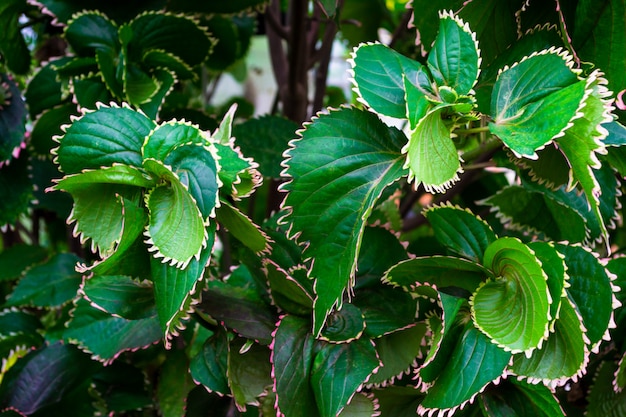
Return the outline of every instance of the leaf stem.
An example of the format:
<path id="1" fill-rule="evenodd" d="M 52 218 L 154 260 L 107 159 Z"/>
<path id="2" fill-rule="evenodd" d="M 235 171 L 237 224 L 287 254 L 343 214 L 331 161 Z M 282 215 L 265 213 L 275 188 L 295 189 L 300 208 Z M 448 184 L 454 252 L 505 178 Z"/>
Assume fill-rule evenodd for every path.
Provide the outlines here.
<path id="1" fill-rule="evenodd" d="M 458 129 L 454 130 L 454 133 L 465 136 L 474 135 L 474 134 L 490 132 L 488 126 L 481 126 L 479 127 L 472 128 L 466 129 Z"/>

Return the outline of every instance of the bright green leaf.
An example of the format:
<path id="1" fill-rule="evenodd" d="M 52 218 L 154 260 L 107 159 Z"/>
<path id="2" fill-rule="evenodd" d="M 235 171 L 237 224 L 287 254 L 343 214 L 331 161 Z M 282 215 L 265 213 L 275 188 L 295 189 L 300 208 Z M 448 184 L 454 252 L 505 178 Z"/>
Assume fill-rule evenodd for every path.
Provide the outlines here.
<path id="1" fill-rule="evenodd" d="M 251 220 L 235 207 L 225 202 L 221 202 L 221 204 L 217 211 L 217 218 L 220 224 L 224 226 L 230 233 L 242 243 L 256 253 L 268 251 L 269 247 L 269 237 L 255 224 Z"/>

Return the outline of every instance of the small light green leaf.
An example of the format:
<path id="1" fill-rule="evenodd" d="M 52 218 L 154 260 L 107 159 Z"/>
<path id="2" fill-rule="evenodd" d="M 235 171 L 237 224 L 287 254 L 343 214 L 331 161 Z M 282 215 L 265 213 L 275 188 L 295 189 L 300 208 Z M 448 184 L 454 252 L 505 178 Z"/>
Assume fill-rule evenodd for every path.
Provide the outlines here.
<path id="1" fill-rule="evenodd" d="M 562 299 L 565 294 L 564 290 L 568 277 L 566 271 L 566 267 L 563 255 L 558 252 L 552 243 L 539 241 L 528 243 L 528 246 L 535 254 L 548 278 L 547 282 L 551 300 L 550 309 L 550 316 L 551 320 L 550 331 L 553 331 L 555 321 L 558 319 Z"/>
<path id="2" fill-rule="evenodd" d="M 228 358 L 228 380 L 231 392 L 239 409 L 243 411 L 246 410 L 246 404 L 259 405 L 259 398 L 272 385 L 270 355 L 270 351 L 268 347 L 257 344 L 253 344 L 244 352 L 241 351 L 244 346 L 244 339 L 237 339 L 232 342 Z"/>
<path id="3" fill-rule="evenodd" d="M 451 137 L 451 130 L 442 119 L 442 109 L 434 109 L 420 119 L 415 129 L 411 131 L 409 141 L 402 149 L 402 153 L 407 155 L 404 167 L 409 169 L 409 181 L 414 181 L 414 188 L 423 183 L 425 189 L 430 192 L 443 192 L 459 179 L 458 175 L 462 170 L 458 153 Z"/>
<path id="4" fill-rule="evenodd" d="M 229 144 L 233 135 L 232 136 L 233 123 L 235 115 L 237 108 L 237 103 L 233 103 L 223 117 L 218 127 L 215 131 L 212 136 L 218 143 L 224 145 Z"/>
<path id="5" fill-rule="evenodd" d="M 221 395 L 228 395 L 230 392 L 227 374 L 229 353 L 230 347 L 226 331 L 219 326 L 217 332 L 212 336 L 206 340 L 201 351 L 196 356 L 192 358 L 190 365 L 190 373 L 195 382 L 201 384 L 210 392 L 215 392 Z"/>
<path id="6" fill-rule="evenodd" d="M 155 126 L 154 122 L 142 114 L 126 107 L 102 107 L 96 111 L 88 113 L 79 119 L 75 120 L 60 140 L 60 145 L 55 151 L 58 162 L 62 171 L 68 174 L 78 173 L 85 169 L 97 169 L 119 163 L 137 167 L 142 167 L 141 149 L 144 139 Z"/>
<path id="7" fill-rule="evenodd" d="M 184 269 L 194 257 L 198 261 L 202 248 L 207 247 L 207 232 L 204 224 L 203 217 L 194 200 L 185 187 L 171 175 L 169 185 L 161 185 L 151 190 L 146 196 L 146 202 L 149 212 L 149 224 L 145 234 L 148 239 L 146 243 L 150 246 L 149 251 L 154 252 L 153 256 L 178 268 Z"/>
<path id="8" fill-rule="evenodd" d="M 512 355 L 499 348 L 469 322 L 462 332 L 447 364 L 440 375 L 429 389 L 423 401 L 418 407 L 418 413 L 423 414 L 433 410 L 448 410 L 452 412 L 470 401 L 491 382 L 498 379 L 502 375 Z"/>
<path id="9" fill-rule="evenodd" d="M 217 152 L 220 162 L 219 178 L 223 184 L 223 189 L 230 193 L 234 200 L 240 200 L 250 195 L 256 187 L 261 184 L 262 178 L 256 168 L 259 166 L 249 158 L 244 157 L 239 149 L 235 147 L 235 141 L 231 140 L 226 144 L 216 144 Z"/>
<path id="10" fill-rule="evenodd" d="M 400 178 L 406 172 L 402 169 L 403 157 L 399 152 L 405 137 L 399 130 L 387 127 L 372 113 L 349 108 L 345 108 L 318 116 L 302 133 L 302 139 L 293 142 L 293 147 L 287 151 L 288 156 L 286 174 L 292 177 L 292 181 L 284 185 L 283 189 L 289 192 L 283 206 L 289 208 L 289 215 L 284 219 L 292 223 L 292 234 L 301 233 L 301 240 L 311 242 L 304 255 L 316 259 L 309 274 L 316 278 L 315 289 L 317 295 L 314 310 L 314 333 L 318 334 L 332 308 L 341 305 L 342 295 L 353 283 L 361 239 L 368 215 L 385 187 Z"/>
<path id="11" fill-rule="evenodd" d="M 416 359 L 421 353 L 423 339 L 427 330 L 426 324 L 419 323 L 414 326 L 394 333 L 382 336 L 374 341 L 377 353 L 382 365 L 368 380 L 368 384 L 383 384 L 387 382 L 393 383 L 394 379 L 408 373 L 412 366 L 415 366 Z"/>
<path id="12" fill-rule="evenodd" d="M 406 112 L 412 131 L 416 128 L 421 119 L 427 114 L 432 102 L 437 100 L 436 94 L 430 78 L 424 69 L 422 68 L 416 72 L 413 77 L 406 75 L 403 77 L 404 83 L 406 106 Z"/>
<path id="13" fill-rule="evenodd" d="M 501 139 L 518 157 L 537 158 L 536 150 L 541 149 L 553 139 L 559 136 L 570 127 L 570 123 L 576 116 L 585 94 L 586 81 L 579 81 L 577 74 L 571 69 L 571 57 L 557 49 L 549 49 L 532 55 L 504 70 L 500 73 L 493 88 L 491 106 L 491 114 L 494 120 L 489 126 L 490 131 Z"/>
<path id="14" fill-rule="evenodd" d="M 155 315 L 155 303 L 153 287 L 150 283 L 146 281 L 140 282 L 128 276 L 104 276 L 96 275 L 88 279 L 83 280 L 81 287 L 81 291 L 85 297 L 94 307 L 102 309 L 112 315 L 131 320 L 146 319 Z"/>
<path id="15" fill-rule="evenodd" d="M 311 385 L 321 417 L 332 417 L 338 415 L 357 390 L 378 367 L 380 363 L 372 341 L 366 338 L 362 338 L 345 344 L 326 344 L 316 353 L 311 369 Z"/>
<path id="16" fill-rule="evenodd" d="M 495 278 L 489 280 L 477 289 L 471 299 L 472 317 L 478 328 L 502 348 L 513 353 L 524 352 L 528 354 L 541 345 L 548 335 L 550 319 L 550 298 L 547 282 L 547 276 L 542 269 L 541 264 L 531 249 L 515 238 L 500 238 L 487 247 L 484 257 L 484 265 L 493 271 Z"/>
<path id="17" fill-rule="evenodd" d="M 419 62 L 410 59 L 384 45 L 376 43 L 374 44 L 362 44 L 355 48 L 352 54 L 351 64 L 354 75 L 353 80 L 354 88 L 361 100 L 375 111 L 384 115 L 399 118 L 407 118 L 407 105 L 405 98 L 404 76 L 412 82 L 418 79 L 418 75 L 423 67 Z"/>
<path id="18" fill-rule="evenodd" d="M 21 145 L 24 141 L 26 117 L 27 113 L 26 106 L 21 93 L 15 82 L 6 74 L 0 72 L 0 166 L 6 161 L 16 158 Z"/>
<path id="19" fill-rule="evenodd" d="M 14 280 L 22 276 L 23 272 L 32 267 L 45 261 L 49 255 L 47 250 L 42 247 L 38 246 L 22 244 L 18 244 L 3 249 L 0 253 L 0 282 L 5 281 Z"/>
<path id="20" fill-rule="evenodd" d="M 64 339 L 79 345 L 80 348 L 91 352 L 94 358 L 107 364 L 112 362 L 124 351 L 141 349 L 146 348 L 159 340 L 162 335 L 156 316 L 138 320 L 129 320 L 112 316 L 105 312 L 90 306 L 89 302 L 81 298 L 76 303 L 76 307 L 72 312 L 72 318 L 67 325 L 67 329 L 64 333 Z"/>
<path id="21" fill-rule="evenodd" d="M 439 31 L 433 47 L 429 53 L 427 63 L 434 79 L 439 87 L 445 86 L 450 87 L 458 94 L 467 95 L 477 81 L 480 68 L 480 58 L 476 36 L 470 29 L 468 24 L 450 12 L 445 11 L 440 13 Z"/>
<path id="22" fill-rule="evenodd" d="M 222 201 L 220 206 L 217 211 L 217 218 L 220 224 L 224 226 L 233 236 L 250 249 L 257 253 L 265 252 L 269 250 L 269 237 L 255 224 L 251 220 L 235 207 L 227 203 Z"/>
<path id="23" fill-rule="evenodd" d="M 484 252 L 489 244 L 496 240 L 496 235 L 487 223 L 467 210 L 448 205 L 433 206 L 424 212 L 424 213 L 433 228 L 435 236 L 439 242 L 443 245 L 453 254 L 458 255 L 478 263 L 482 262 Z"/>
<path id="24" fill-rule="evenodd" d="M 277 395 L 276 410 L 286 416 L 299 417 L 315 417 L 320 416 L 316 402 L 316 398 L 309 381 L 311 376 L 313 363 L 315 341 L 314 337 L 310 332 L 310 321 L 294 316 L 287 315 L 282 318 L 277 327 L 271 347 L 272 351 L 271 359 L 272 367 L 272 373 L 275 379 L 275 390 Z"/>
<path id="25" fill-rule="evenodd" d="M 527 377 L 529 382 L 535 383 L 540 381 L 550 386 L 561 386 L 571 378 L 577 378 L 584 370 L 588 361 L 588 352 L 585 341 L 586 337 L 580 318 L 570 300 L 565 296 L 561 302 L 559 317 L 555 324 L 555 328 L 541 348 L 535 350 L 529 358 L 520 354 L 514 356 L 511 369 L 516 375 Z"/>
<path id="26" fill-rule="evenodd" d="M 568 281 L 569 285 L 566 289 L 567 294 L 575 306 L 582 319 L 584 326 L 587 330 L 587 335 L 592 350 L 597 349 L 603 338 L 609 339 L 609 328 L 615 326 L 613 314 L 613 310 L 619 306 L 614 294 L 615 290 L 612 283 L 612 276 L 600 262 L 597 256 L 589 250 L 581 246 L 569 246 L 562 244 L 555 244 L 556 249 L 564 256 L 569 277 Z"/>
<path id="27" fill-rule="evenodd" d="M 449 287 L 461 288 L 471 293 L 475 291 L 486 278 L 492 274 L 479 264 L 461 258 L 438 256 L 413 258 L 402 262 L 387 271 L 383 278 L 384 282 L 401 287 L 410 292 L 416 288 L 423 285 L 433 286 L 438 289 Z"/>
<path id="28" fill-rule="evenodd" d="M 65 30 L 65 38 L 76 53 L 82 56 L 91 56 L 98 50 L 102 50 L 108 52 L 113 52 L 120 48 L 118 37 L 118 32 L 117 25 L 111 20 L 103 14 L 96 11 L 91 12 L 84 12 L 77 15 L 69 22 Z"/>
<path id="29" fill-rule="evenodd" d="M 527 416 L 548 417 L 566 417 L 558 401 L 548 387 L 541 384 L 532 384 L 512 378 L 508 378 L 499 384 L 496 390 L 486 392 L 481 394 L 480 398 L 481 406 L 488 410 L 491 417 L 523 417 Z"/>
<path id="30" fill-rule="evenodd" d="M 345 303 L 340 310 L 335 311 L 328 316 L 326 324 L 320 336 L 321 339 L 332 343 L 348 343 L 361 337 L 365 328 L 365 323 L 363 315 L 359 308 L 351 304 Z"/>
<path id="31" fill-rule="evenodd" d="M 202 249 L 198 258 L 194 258 L 182 269 L 159 261 L 151 257 L 151 269 L 154 285 L 154 293 L 159 321 L 162 330 L 165 336 L 165 346 L 170 347 L 170 337 L 185 327 L 182 321 L 188 317 L 188 312 L 193 301 L 199 299 L 198 281 L 202 280 L 205 269 L 209 261 L 215 237 L 215 226 L 211 226 L 206 248 Z"/>
<path id="32" fill-rule="evenodd" d="M 119 164 L 113 164 L 112 166 L 97 170 L 86 170 L 80 173 L 68 175 L 61 179 L 56 181 L 58 183 L 51 189 L 65 191 L 71 194 L 93 184 L 116 184 L 134 186 L 146 188 L 153 188 L 157 184 L 156 180 L 140 169 L 131 166 Z"/>
<path id="33" fill-rule="evenodd" d="M 59 307 L 74 298 L 81 282 L 81 276 L 75 270 L 75 266 L 81 260 L 77 256 L 67 253 L 59 253 L 52 257 L 47 262 L 33 267 L 27 271 L 7 299 L 5 306 Z"/>

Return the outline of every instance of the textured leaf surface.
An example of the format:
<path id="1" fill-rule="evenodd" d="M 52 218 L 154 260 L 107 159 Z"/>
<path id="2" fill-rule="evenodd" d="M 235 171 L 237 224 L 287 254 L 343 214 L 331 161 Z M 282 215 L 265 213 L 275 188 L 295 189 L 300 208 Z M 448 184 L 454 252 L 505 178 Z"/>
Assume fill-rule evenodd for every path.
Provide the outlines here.
<path id="1" fill-rule="evenodd" d="M 433 77 L 438 86 L 449 86 L 462 96 L 468 94 L 478 78 L 480 61 L 478 47 L 475 33 L 471 32 L 468 25 L 459 18 L 454 16 L 450 13 L 445 12 L 440 14 L 439 31 L 428 57 L 427 63 Z"/>
<path id="2" fill-rule="evenodd" d="M 62 171 L 68 174 L 78 173 L 84 169 L 97 169 L 117 162 L 136 167 L 142 167 L 141 149 L 144 139 L 155 126 L 153 122 L 145 116 L 128 108 L 102 107 L 98 111 L 90 113 L 75 121 L 67 130 L 56 153 Z"/>
<path id="3" fill-rule="evenodd" d="M 361 289 L 357 291 L 353 302 L 361 311 L 364 316 L 366 325 L 365 332 L 370 337 L 375 338 L 407 327 L 413 324 L 417 311 L 417 304 L 412 295 L 400 289 L 388 287 L 378 287 L 371 289 Z"/>
<path id="4" fill-rule="evenodd" d="M 377 199 L 385 187 L 403 175 L 401 149 L 404 135 L 400 131 L 386 126 L 373 114 L 349 108 L 318 116 L 302 133 L 302 139 L 293 143 L 293 147 L 288 152 L 289 158 L 286 172 L 293 180 L 283 188 L 289 192 L 283 205 L 291 210 L 287 220 L 292 223 L 291 233 L 300 233 L 300 241 L 309 241 L 310 245 L 305 254 L 315 259 L 310 274 L 316 278 L 315 288 L 317 297 L 315 302 L 314 333 L 319 333 L 330 310 L 336 305 L 340 305 L 342 295 L 354 278 L 357 257 L 366 219 Z"/>
<path id="5" fill-rule="evenodd" d="M 503 71 L 498 77 L 492 93 L 491 112 L 494 122 L 489 124 L 490 131 L 497 136 L 518 156 L 536 159 L 536 150 L 540 149 L 563 131 L 574 117 L 583 99 L 585 91 L 585 81 L 579 81 L 577 76 L 570 68 L 571 62 L 556 50 L 547 50 L 529 57 Z"/>
<path id="6" fill-rule="evenodd" d="M 593 386 L 591 388 L 587 400 L 589 404 L 587 408 L 587 416 L 592 417 L 620 417 L 626 413 L 626 390 L 616 393 L 612 385 L 613 376 L 617 368 L 616 364 L 609 361 L 602 361 L 599 368 L 596 373 Z"/>
<path id="7" fill-rule="evenodd" d="M 501 238 L 490 245 L 485 252 L 484 265 L 492 270 L 496 278 L 488 281 L 475 292 L 472 298 L 472 315 L 477 326 L 497 344 L 513 352 L 529 352 L 538 347 L 547 336 L 550 316 L 550 297 L 547 284 L 547 276 L 541 268 L 541 264 L 531 249 L 515 238 Z"/>
<path id="8" fill-rule="evenodd" d="M 423 69 L 422 65 L 416 61 L 412 60 L 381 44 L 362 44 L 353 51 L 352 64 L 354 75 L 353 81 L 355 85 L 355 89 L 362 100 L 375 111 L 388 116 L 399 118 L 406 118 L 406 106 L 403 75 L 412 80 L 417 79 L 417 73 Z"/>
<path id="9" fill-rule="evenodd" d="M 43 264 L 35 266 L 27 271 L 6 301 L 5 306 L 58 307 L 74 298 L 81 281 L 81 276 L 75 270 L 76 263 L 81 260 L 76 255 L 65 253 L 59 253 Z"/>
<path id="10" fill-rule="evenodd" d="M 365 328 L 365 321 L 362 313 L 359 308 L 349 303 L 344 305 L 341 309 L 333 312 L 327 319 L 326 325 L 321 334 L 320 338 L 329 342 L 340 343 L 348 342 L 360 338 Z"/>
<path id="11" fill-rule="evenodd" d="M 293 277 L 271 260 L 267 260 L 264 264 L 267 274 L 272 299 L 277 306 L 289 313 L 296 314 L 307 314 L 311 312 L 313 307 L 313 296 L 312 291 L 309 291 L 303 286 Z"/>
<path id="12" fill-rule="evenodd" d="M 435 206 L 424 212 L 433 229 L 435 236 L 439 242 L 447 248 L 452 253 L 476 262 L 482 262 L 484 252 L 488 245 L 496 240 L 496 235 L 488 224 L 478 217 L 475 216 L 470 212 L 457 207 L 447 206 Z"/>
<path id="13" fill-rule="evenodd" d="M 236 208 L 228 203 L 222 202 L 220 207 L 217 212 L 218 221 L 236 238 L 247 247 L 256 253 L 260 253 L 269 249 L 269 237 L 249 218 Z"/>
<path id="14" fill-rule="evenodd" d="M 114 22 L 101 13 L 95 12 L 86 12 L 77 16 L 70 21 L 65 31 L 65 37 L 75 52 L 79 55 L 93 55 L 98 50 L 102 50 L 108 52 L 112 52 L 119 48 L 118 33 L 117 27 Z"/>
<path id="15" fill-rule="evenodd" d="M 427 329 L 423 322 L 414 326 L 382 337 L 374 341 L 377 353 L 382 365 L 368 380 L 368 384 L 380 384 L 389 381 L 393 382 L 394 378 L 402 375 L 410 369 L 414 364 L 421 351 L 422 342 Z"/>
<path id="16" fill-rule="evenodd" d="M 409 181 L 415 181 L 414 188 L 423 183 L 425 189 L 430 192 L 443 192 L 450 187 L 452 183 L 458 180 L 458 174 L 461 170 L 461 166 L 458 153 L 451 137 L 450 129 L 442 119 L 441 110 L 433 110 L 420 120 L 416 127 L 411 133 L 408 143 L 403 147 L 402 152 L 406 154 L 406 163 L 404 167 L 409 169 Z"/>
<path id="17" fill-rule="evenodd" d="M 294 316 L 285 316 L 279 323 L 274 335 L 271 358 L 272 366 L 272 374 L 275 380 L 275 389 L 277 396 L 277 408 L 283 415 L 297 417 L 310 417 L 321 416 L 317 408 L 315 396 L 309 382 L 311 375 L 313 363 L 315 339 L 310 332 L 310 321 Z"/>
<path id="18" fill-rule="evenodd" d="M 526 382 L 510 379 L 502 382 L 498 385 L 497 391 L 483 393 L 480 398 L 481 405 L 492 417 L 521 417 L 533 415 L 539 417 L 556 417 L 565 415 L 553 393 L 545 386 L 541 384 L 530 384 Z"/>
<path id="19" fill-rule="evenodd" d="M 148 318 L 155 316 L 155 304 L 153 287 L 147 282 L 139 282 L 127 276 L 94 276 L 84 281 L 81 290 L 93 306 L 101 309 L 115 316 L 118 316 L 130 320 L 135 320 Z"/>
<path id="20" fill-rule="evenodd" d="M 472 325 L 468 324 L 462 333 L 448 363 L 418 408 L 418 412 L 425 412 L 434 409 L 444 409 L 453 410 L 470 400 L 492 381 L 500 377 L 509 361 L 511 354 L 500 349 Z"/>
<path id="21" fill-rule="evenodd" d="M 320 413 L 321 417 L 332 417 L 337 415 L 344 407 L 360 386 L 366 381 L 369 376 L 379 365 L 379 360 L 372 342 L 364 338 L 345 344 L 328 344 L 322 347 L 316 355 L 311 368 L 311 384 Z"/>
<path id="22" fill-rule="evenodd" d="M 83 349 L 93 354 L 95 358 L 106 363 L 110 363 L 120 354 L 125 351 L 129 351 L 145 348 L 159 340 L 163 336 L 156 316 L 139 320 L 129 320 L 112 316 L 90 306 L 89 302 L 81 298 L 76 303 L 76 307 L 72 313 L 73 317 L 68 324 L 64 335 L 65 339 L 77 344 Z"/>

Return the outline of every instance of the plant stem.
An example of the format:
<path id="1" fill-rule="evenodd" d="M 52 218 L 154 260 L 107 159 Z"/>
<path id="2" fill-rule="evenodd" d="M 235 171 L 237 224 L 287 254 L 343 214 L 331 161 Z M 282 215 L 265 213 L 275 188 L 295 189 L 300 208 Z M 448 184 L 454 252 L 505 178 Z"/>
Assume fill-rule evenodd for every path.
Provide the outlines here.
<path id="1" fill-rule="evenodd" d="M 479 127 L 472 128 L 466 129 L 458 129 L 454 130 L 454 133 L 464 136 L 474 135 L 474 134 L 490 132 L 488 126 L 481 126 Z"/>

